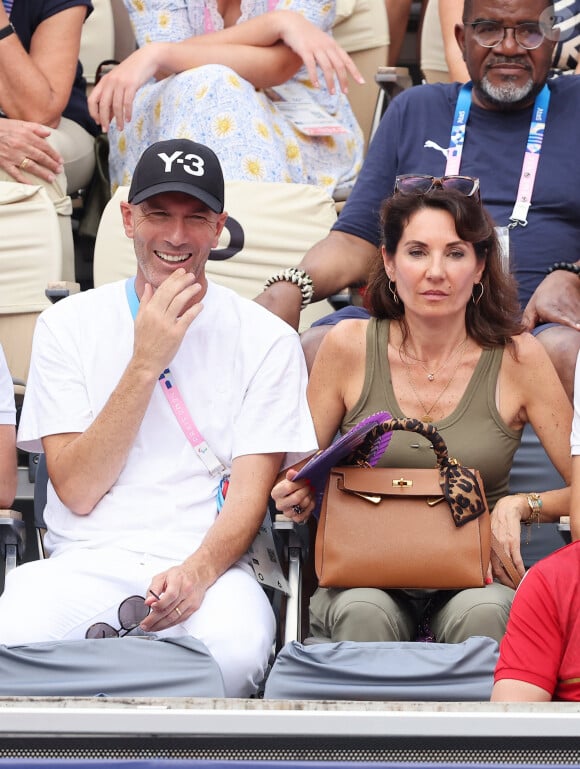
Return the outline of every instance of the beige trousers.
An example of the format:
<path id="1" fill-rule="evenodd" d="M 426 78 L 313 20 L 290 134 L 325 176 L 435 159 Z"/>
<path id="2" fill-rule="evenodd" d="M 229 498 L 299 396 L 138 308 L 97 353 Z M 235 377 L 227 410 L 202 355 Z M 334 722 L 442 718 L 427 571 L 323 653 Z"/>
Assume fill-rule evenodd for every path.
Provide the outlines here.
<path id="1" fill-rule="evenodd" d="M 24 172 L 28 182 L 45 188 L 50 199 L 53 203 L 57 214 L 61 233 L 63 257 L 63 280 L 74 281 L 75 277 L 74 258 L 74 249 L 71 222 L 72 207 L 70 195 L 87 186 L 91 179 L 94 167 L 94 137 L 78 124 L 66 118 L 62 118 L 58 128 L 53 129 L 47 140 L 64 157 L 64 171 L 51 183 L 46 182 L 31 174 Z M 0 169 L 0 181 L 15 181 L 8 173 Z"/>

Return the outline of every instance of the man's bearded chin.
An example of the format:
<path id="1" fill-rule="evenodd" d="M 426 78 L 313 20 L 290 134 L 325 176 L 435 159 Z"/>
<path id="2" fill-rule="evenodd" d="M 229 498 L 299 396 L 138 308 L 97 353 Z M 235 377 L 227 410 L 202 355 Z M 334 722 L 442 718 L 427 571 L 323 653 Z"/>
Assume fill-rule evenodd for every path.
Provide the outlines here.
<path id="1" fill-rule="evenodd" d="M 519 86 L 508 80 L 499 85 L 494 85 L 490 83 L 486 74 L 478 84 L 478 89 L 482 94 L 485 100 L 492 105 L 505 108 L 512 108 L 517 109 L 521 104 L 529 101 L 531 97 L 536 95 L 541 89 L 536 87 L 531 77 L 524 85 Z"/>

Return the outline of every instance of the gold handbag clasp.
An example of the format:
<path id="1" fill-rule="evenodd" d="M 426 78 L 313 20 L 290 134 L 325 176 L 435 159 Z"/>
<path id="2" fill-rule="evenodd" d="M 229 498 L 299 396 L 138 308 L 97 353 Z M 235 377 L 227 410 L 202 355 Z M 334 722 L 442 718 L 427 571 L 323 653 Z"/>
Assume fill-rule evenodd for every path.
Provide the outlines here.
<path id="1" fill-rule="evenodd" d="M 392 482 L 392 486 L 401 488 L 402 487 L 411 487 L 413 486 L 413 482 L 412 480 L 401 477 L 400 479 L 394 479 Z"/>

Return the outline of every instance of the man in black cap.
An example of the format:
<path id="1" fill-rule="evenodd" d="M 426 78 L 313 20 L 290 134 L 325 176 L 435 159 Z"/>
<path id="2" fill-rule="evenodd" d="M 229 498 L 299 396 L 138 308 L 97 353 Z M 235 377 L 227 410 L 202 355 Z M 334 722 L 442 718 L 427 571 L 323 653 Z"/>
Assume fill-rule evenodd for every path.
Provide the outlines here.
<path id="1" fill-rule="evenodd" d="M 263 675 L 276 626 L 269 602 L 253 574 L 246 553 L 264 518 L 268 497 L 286 451 L 290 462 L 313 451 L 317 445 L 305 398 L 306 370 L 297 333 L 266 310 L 205 278 L 205 264 L 225 223 L 223 177 L 217 157 L 209 148 L 186 139 L 156 142 L 143 153 L 134 174 L 127 202 L 121 205 L 125 232 L 133 241 L 138 264 L 135 278 L 72 296 L 45 311 L 38 322 L 19 439 L 23 449 L 45 451 L 50 480 L 45 514 L 49 559 L 24 565 L 14 571 L 0 600 L 0 644 L 90 637 L 110 625 L 113 633 L 124 623 L 120 607 L 127 596 L 140 595 L 151 611 L 139 627 L 165 635 L 191 635 L 203 640 L 221 667 L 227 695 L 244 697 L 255 691 Z"/>

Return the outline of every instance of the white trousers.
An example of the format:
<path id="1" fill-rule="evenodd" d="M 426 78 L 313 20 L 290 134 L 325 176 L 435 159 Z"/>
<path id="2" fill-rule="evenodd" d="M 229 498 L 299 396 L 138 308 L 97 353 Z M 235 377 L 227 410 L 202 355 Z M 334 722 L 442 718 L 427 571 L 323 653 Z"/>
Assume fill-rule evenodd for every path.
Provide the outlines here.
<path id="1" fill-rule="evenodd" d="M 121 602 L 130 595 L 145 595 L 153 576 L 177 563 L 170 560 L 113 549 L 74 549 L 44 560 L 23 564 L 8 575 L 4 592 L 0 598 L 0 644 L 17 645 L 42 641 L 84 638 L 88 627 L 95 622 L 103 621 L 119 629 L 118 609 Z M 275 633 L 275 619 L 269 602 L 263 590 L 252 575 L 238 566 L 233 566 L 209 588 L 199 610 L 181 624 L 160 632 L 160 636 L 176 636 L 188 634 L 203 641 L 219 665 L 223 676 L 226 695 L 232 697 L 247 697 L 255 692 L 264 676 Z"/>

